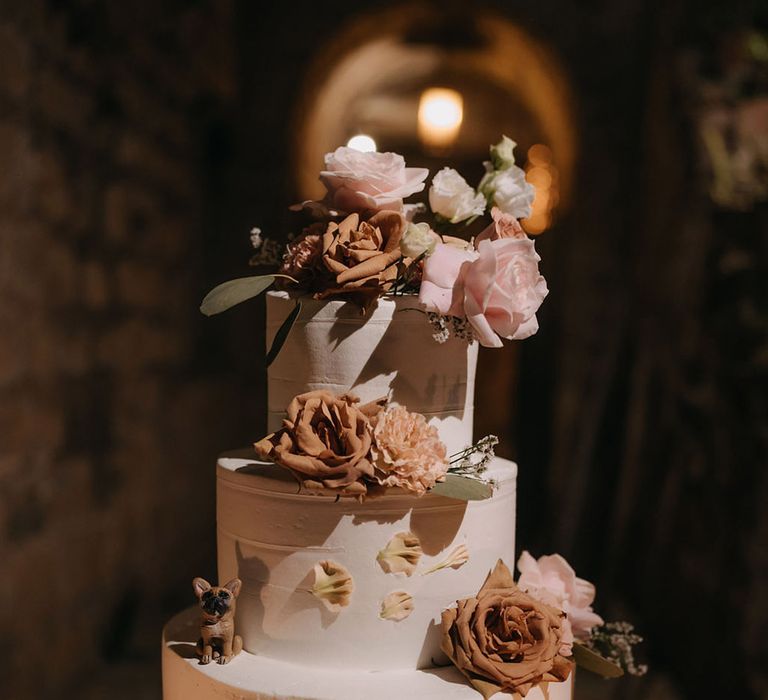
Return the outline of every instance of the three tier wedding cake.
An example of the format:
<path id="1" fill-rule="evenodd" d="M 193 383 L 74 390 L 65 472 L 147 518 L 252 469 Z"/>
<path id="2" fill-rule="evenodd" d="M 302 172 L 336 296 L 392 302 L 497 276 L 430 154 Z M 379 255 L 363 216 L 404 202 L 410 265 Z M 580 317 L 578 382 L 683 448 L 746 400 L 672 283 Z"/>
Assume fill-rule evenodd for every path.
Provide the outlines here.
<path id="1" fill-rule="evenodd" d="M 576 576 L 563 557 L 520 555 L 516 582 L 510 569 L 515 563 L 516 464 L 494 456 L 495 438 L 473 436 L 474 383 L 478 344 L 498 348 L 504 339 L 524 339 L 537 331 L 536 311 L 548 292 L 533 243 L 519 221 L 529 215 L 535 192 L 514 160 L 514 143 L 506 137 L 494 147 L 477 190 L 447 167 L 432 177 L 427 206 L 404 203 L 426 186 L 427 170 L 406 167 L 402 157 L 392 153 L 364 153 L 343 147 L 327 155 L 321 175 L 327 198 L 295 207 L 306 218 L 300 234 L 282 246 L 253 233 L 261 274 L 224 283 L 206 297 L 201 310 L 211 315 L 266 291 L 269 434 L 249 448 L 222 455 L 217 464 L 218 578 L 222 588 L 194 579 L 200 605 L 175 617 L 165 628 L 163 643 L 163 691 L 165 700 L 244 698 L 351 700 L 397 697 L 468 700 L 496 695 L 555 700 L 571 699 L 575 661 L 607 675 L 619 675 L 624 658 L 610 645 L 613 633 L 591 609 L 595 587 Z"/>

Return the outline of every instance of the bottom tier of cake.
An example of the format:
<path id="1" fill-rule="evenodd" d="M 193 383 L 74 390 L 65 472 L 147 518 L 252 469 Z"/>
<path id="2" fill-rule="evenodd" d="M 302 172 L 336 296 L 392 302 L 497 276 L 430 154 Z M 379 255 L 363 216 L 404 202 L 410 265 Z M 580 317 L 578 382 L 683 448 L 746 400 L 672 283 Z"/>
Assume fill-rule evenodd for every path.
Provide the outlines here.
<path id="1" fill-rule="evenodd" d="M 361 700 L 389 700 L 394 697 L 400 700 L 479 700 L 482 696 L 469 685 L 457 670 L 452 667 L 370 672 L 319 669 L 273 660 L 243 652 L 227 665 L 210 664 L 200 665 L 194 649 L 199 631 L 199 609 L 194 607 L 174 617 L 164 629 L 162 647 L 163 700 Z M 527 692 L 526 700 L 572 700 L 573 675 L 563 683 L 543 683 Z M 497 698 L 510 698 L 507 694 Z"/>

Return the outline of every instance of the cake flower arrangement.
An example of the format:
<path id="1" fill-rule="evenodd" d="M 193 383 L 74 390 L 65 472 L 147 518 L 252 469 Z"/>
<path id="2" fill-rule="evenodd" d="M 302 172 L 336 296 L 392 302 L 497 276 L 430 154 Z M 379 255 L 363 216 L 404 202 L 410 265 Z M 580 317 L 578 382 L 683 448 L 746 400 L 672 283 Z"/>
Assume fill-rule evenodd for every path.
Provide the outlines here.
<path id="1" fill-rule="evenodd" d="M 266 273 L 237 279 L 215 287 L 204 299 L 200 310 L 210 316 L 260 294 L 274 285 L 296 297 L 298 310 L 302 295 L 320 299 L 342 299 L 357 304 L 365 314 L 381 296 L 416 295 L 438 342 L 444 342 L 452 335 L 490 347 L 501 347 L 502 340 L 525 339 L 538 331 L 536 312 L 548 292 L 533 240 L 527 236 L 519 220 L 530 216 L 535 191 L 514 159 L 515 143 L 506 136 L 490 149 L 490 160 L 485 163 L 486 173 L 475 189 L 455 170 L 445 166 L 432 177 L 426 203 L 405 202 L 425 189 L 428 169 L 407 167 L 403 157 L 395 153 L 361 152 L 345 146 L 325 155 L 324 169 L 318 174 L 327 191 L 322 201 L 306 201 L 291 208 L 305 217 L 300 233 L 283 246 L 272 239 L 263 239 L 258 228 L 251 233 L 256 253 L 250 263 Z M 299 311 L 295 310 L 277 337 L 284 341 Z M 279 351 L 279 339 L 271 358 Z"/>
<path id="2" fill-rule="evenodd" d="M 606 623 L 592 608 L 597 590 L 593 584 L 577 576 L 570 564 L 557 553 L 536 558 L 524 550 L 517 561 L 518 580 L 500 559 L 476 595 L 463 598 L 441 613 L 441 648 L 448 660 L 486 700 L 500 693 L 525 697 L 532 688 L 543 683 L 559 683 L 568 680 L 576 665 L 606 678 L 618 678 L 626 673 L 640 677 L 647 672 L 647 666 L 635 662 L 633 646 L 642 641 L 628 622 Z M 350 604 L 356 588 L 353 577 L 343 565 L 332 561 L 321 561 L 314 568 L 315 583 L 309 591 L 331 612 L 338 615 Z M 424 553 L 419 538 L 411 532 L 397 533 L 376 558 L 386 574 L 412 577 Z M 405 619 L 414 611 L 414 597 L 406 590 L 396 590 L 381 600 L 379 618 L 397 623 Z M 455 549 L 445 561 L 421 571 L 422 577 L 443 569 L 458 569 L 469 560 L 469 550 L 463 545 Z"/>
<path id="3" fill-rule="evenodd" d="M 282 428 L 255 443 L 256 454 L 262 459 L 273 462 L 289 470 L 303 488 L 314 492 L 361 498 L 380 496 L 390 487 L 421 497 L 428 492 L 469 500 L 488 498 L 492 493 L 494 483 L 483 476 L 498 440 L 491 435 L 453 455 L 448 455 L 445 444 L 439 438 L 437 428 L 428 424 L 425 416 L 398 405 L 387 405 L 386 398 L 361 405 L 357 397 L 348 394 L 338 395 L 326 390 L 314 390 L 295 397 L 288 406 Z"/>

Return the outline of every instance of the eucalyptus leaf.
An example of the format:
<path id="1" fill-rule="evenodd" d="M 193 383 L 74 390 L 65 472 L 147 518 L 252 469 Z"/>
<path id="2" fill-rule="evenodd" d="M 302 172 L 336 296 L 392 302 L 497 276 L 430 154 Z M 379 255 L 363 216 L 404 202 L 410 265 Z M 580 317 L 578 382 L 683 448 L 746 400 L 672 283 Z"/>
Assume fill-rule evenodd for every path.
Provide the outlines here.
<path id="1" fill-rule="evenodd" d="M 285 319 L 276 333 L 269 351 L 266 356 L 266 366 L 269 367 L 276 358 L 280 351 L 302 309 L 302 304 L 299 300 L 289 315 Z"/>
<path id="2" fill-rule="evenodd" d="M 577 642 L 573 644 L 573 657 L 578 666 L 597 674 L 605 678 L 616 678 L 625 674 L 621 667 L 584 645 Z"/>
<path id="3" fill-rule="evenodd" d="M 201 312 L 207 316 L 218 314 L 242 302 L 257 296 L 270 287 L 275 280 L 275 275 L 262 275 L 234 279 L 219 285 L 209 292 L 203 300 L 200 308 Z"/>
<path id="4" fill-rule="evenodd" d="M 436 483 L 430 492 L 453 499 L 468 501 L 473 500 L 484 500 L 490 498 L 493 494 L 493 484 L 486 482 L 449 473 L 447 473 L 444 481 Z"/>

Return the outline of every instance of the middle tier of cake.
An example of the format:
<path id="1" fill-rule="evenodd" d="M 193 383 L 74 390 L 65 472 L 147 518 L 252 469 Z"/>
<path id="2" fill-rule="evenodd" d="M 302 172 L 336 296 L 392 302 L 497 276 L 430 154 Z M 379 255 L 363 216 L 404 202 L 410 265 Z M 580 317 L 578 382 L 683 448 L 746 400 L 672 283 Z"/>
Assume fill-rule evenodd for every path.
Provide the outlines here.
<path id="1" fill-rule="evenodd" d="M 466 502 L 431 494 L 419 498 L 392 488 L 384 497 L 363 501 L 302 492 L 291 475 L 283 468 L 254 460 L 252 449 L 223 455 L 217 466 L 218 573 L 220 582 L 238 576 L 244 584 L 238 601 L 236 626 L 247 651 L 272 659 L 329 669 L 360 669 L 369 671 L 422 668 L 448 662 L 440 650 L 440 613 L 463 597 L 474 596 L 499 558 L 514 567 L 516 464 L 496 457 L 486 474 L 499 485 L 488 500 Z M 313 591 L 316 565 L 324 562 L 339 565 L 350 575 L 353 590 L 347 605 L 333 613 Z M 398 555 L 397 535 L 404 533 L 414 535 L 423 554 L 415 557 L 416 565 L 410 575 L 385 571 Z M 411 597 L 412 612 L 400 622 L 380 617 L 382 602 L 395 591 Z"/>

